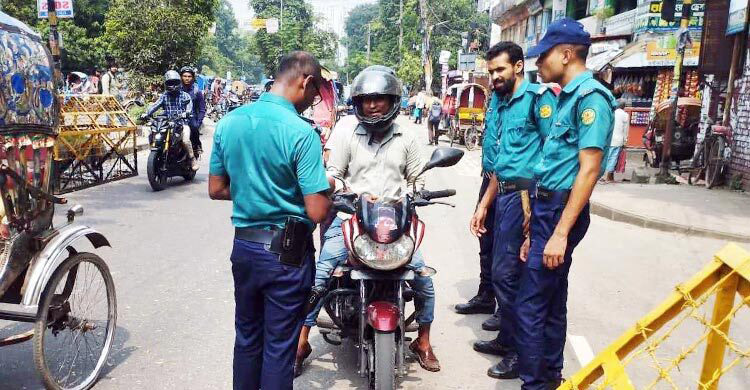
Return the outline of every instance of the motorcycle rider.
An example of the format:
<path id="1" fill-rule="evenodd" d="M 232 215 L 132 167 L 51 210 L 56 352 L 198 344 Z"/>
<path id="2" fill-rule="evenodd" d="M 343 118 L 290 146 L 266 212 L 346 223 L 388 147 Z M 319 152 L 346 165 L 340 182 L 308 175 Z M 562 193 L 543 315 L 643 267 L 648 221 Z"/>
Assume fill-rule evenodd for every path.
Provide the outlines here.
<path id="1" fill-rule="evenodd" d="M 195 83 L 195 69 L 188 66 L 183 66 L 180 71 L 183 91 L 189 94 L 192 100 L 192 116 L 188 122 L 190 129 L 190 140 L 199 156 L 202 152 L 202 144 L 200 138 L 200 131 L 206 112 L 206 107 L 204 94 Z"/>
<path id="2" fill-rule="evenodd" d="M 186 149 L 192 170 L 197 171 L 199 168 L 194 156 L 193 150 L 189 135 L 190 133 L 190 128 L 187 123 L 187 119 L 193 111 L 193 104 L 189 94 L 183 91 L 181 87 L 181 79 L 179 74 L 173 70 L 169 70 L 164 77 L 165 92 L 159 98 L 140 118 L 143 121 L 155 113 L 159 108 L 163 109 L 166 115 L 170 117 L 179 116 L 183 127 L 181 139 Z"/>
<path id="3" fill-rule="evenodd" d="M 417 177 L 423 165 L 420 147 L 415 134 L 401 129 L 394 121 L 400 106 L 401 84 L 391 68 L 375 65 L 365 69 L 356 77 L 352 85 L 352 97 L 359 125 L 348 129 L 343 128 L 335 130 L 325 147 L 331 152 L 327 165 L 327 170 L 332 187 L 339 187 L 341 182 L 332 178 L 343 178 L 348 184 L 351 191 L 357 194 L 368 194 L 372 199 L 399 200 L 404 194 L 404 188 L 411 189 L 414 183 L 419 191 L 423 186 L 424 180 Z M 408 347 L 417 357 L 421 366 L 428 371 L 440 371 L 440 364 L 432 349 L 430 342 L 430 327 L 434 317 L 435 296 L 432 278 L 416 274 L 415 279 L 409 283 L 416 293 L 415 305 L 418 311 L 416 321 L 419 325 L 418 338 Z M 325 288 L 333 270 L 347 259 L 348 253 L 343 240 L 340 217 L 336 217 L 325 233 L 320 256 L 316 265 L 315 289 Z M 295 365 L 295 374 L 299 375 L 302 363 L 310 354 L 312 350 L 308 341 L 310 329 L 315 323 L 320 307 L 316 307 L 307 317 L 301 332 Z M 416 251 L 408 267 L 417 270 L 425 265 L 420 251 Z"/>

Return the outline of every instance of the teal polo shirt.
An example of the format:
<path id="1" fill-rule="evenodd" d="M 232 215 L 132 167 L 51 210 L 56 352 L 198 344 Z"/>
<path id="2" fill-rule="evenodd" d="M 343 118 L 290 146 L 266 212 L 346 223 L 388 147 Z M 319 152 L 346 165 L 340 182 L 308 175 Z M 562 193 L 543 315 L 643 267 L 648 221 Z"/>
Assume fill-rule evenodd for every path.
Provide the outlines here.
<path id="1" fill-rule="evenodd" d="M 497 134 L 498 130 L 496 115 L 497 113 L 498 95 L 494 91 L 491 95 L 487 110 L 485 116 L 485 129 L 482 144 L 482 171 L 485 173 L 494 173 L 494 162 L 493 160 L 497 154 Z"/>
<path id="2" fill-rule="evenodd" d="M 591 72 L 583 72 L 564 87 L 558 98 L 549 134 L 546 138 L 542 150 L 542 157 L 534 170 L 539 187 L 554 191 L 571 190 L 579 170 L 579 151 L 588 148 L 600 149 L 606 154 L 611 139 L 614 123 L 615 99 L 607 88 L 594 79 Z M 601 173 L 603 174 L 604 164 L 602 164 Z"/>
<path id="3" fill-rule="evenodd" d="M 292 103 L 280 96 L 270 93 L 263 93 L 257 102 L 237 108 L 219 121 L 216 127 L 210 165 L 210 175 L 229 177 L 233 206 L 232 221 L 234 226 L 267 229 L 281 227 L 289 216 L 300 218 L 308 222 L 310 226 L 314 225 L 306 215 L 303 196 L 318 193 L 329 189 L 322 158 L 322 148 L 319 136 L 308 123 L 300 117 Z"/>
<path id="4" fill-rule="evenodd" d="M 495 122 L 493 131 L 488 131 L 489 144 L 494 146 L 489 151 L 487 159 L 492 161 L 493 171 L 499 180 L 506 181 L 521 179 L 534 179 L 533 169 L 541 158 L 541 146 L 551 124 L 556 98 L 553 92 L 546 87 L 525 80 L 509 99 L 494 99 L 494 116 L 490 118 Z"/>

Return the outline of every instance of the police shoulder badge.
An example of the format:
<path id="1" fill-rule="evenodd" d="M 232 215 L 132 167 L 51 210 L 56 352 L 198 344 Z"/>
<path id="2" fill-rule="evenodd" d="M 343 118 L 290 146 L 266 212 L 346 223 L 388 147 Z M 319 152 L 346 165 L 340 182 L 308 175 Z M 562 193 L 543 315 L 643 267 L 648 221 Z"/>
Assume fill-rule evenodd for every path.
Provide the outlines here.
<path id="1" fill-rule="evenodd" d="M 594 109 L 588 108 L 583 111 L 581 115 L 581 121 L 583 125 L 591 125 L 594 121 L 596 117 L 596 113 Z"/>
<path id="2" fill-rule="evenodd" d="M 546 104 L 542 106 L 539 111 L 539 114 L 541 118 L 548 118 L 551 116 L 552 110 L 551 106 Z"/>

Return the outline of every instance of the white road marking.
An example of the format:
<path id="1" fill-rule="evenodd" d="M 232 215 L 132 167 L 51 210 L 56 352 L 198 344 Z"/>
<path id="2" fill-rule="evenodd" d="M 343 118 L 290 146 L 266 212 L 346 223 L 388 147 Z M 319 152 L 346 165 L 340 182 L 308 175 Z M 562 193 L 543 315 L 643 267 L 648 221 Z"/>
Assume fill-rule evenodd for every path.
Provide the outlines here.
<path id="1" fill-rule="evenodd" d="M 568 334 L 568 339 L 582 368 L 594 359 L 594 354 L 592 349 L 585 337 Z"/>

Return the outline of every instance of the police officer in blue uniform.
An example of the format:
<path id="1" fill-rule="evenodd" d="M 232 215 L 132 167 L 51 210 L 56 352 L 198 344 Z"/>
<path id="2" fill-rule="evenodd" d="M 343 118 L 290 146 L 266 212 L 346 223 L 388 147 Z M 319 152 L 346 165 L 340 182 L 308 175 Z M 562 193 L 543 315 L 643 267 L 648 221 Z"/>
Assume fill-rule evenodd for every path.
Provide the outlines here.
<path id="1" fill-rule="evenodd" d="M 552 125 L 544 142 L 541 159 L 534 170 L 538 188 L 536 197 L 533 201 L 530 238 L 524 244 L 521 257 L 527 262 L 523 269 L 516 303 L 518 319 L 517 337 L 520 359 L 520 375 L 524 390 L 536 390 L 556 388 L 561 383 L 566 329 L 568 274 L 571 266 L 573 250 L 583 238 L 589 226 L 589 198 L 599 177 L 603 174 L 602 158 L 609 145 L 613 128 L 613 114 L 616 104 L 613 95 L 586 70 L 586 60 L 591 42 L 590 36 L 579 22 L 567 17 L 551 23 L 544 37 L 527 55 L 538 58 L 537 63 L 542 81 L 558 83 L 562 87 L 552 118 Z"/>
<path id="2" fill-rule="evenodd" d="M 310 125 L 298 115 L 312 105 L 319 97 L 318 85 L 322 81 L 320 64 L 307 52 L 293 52 L 281 59 L 276 80 L 270 92 L 263 94 L 256 103 L 236 109 L 217 124 L 210 166 L 209 194 L 212 199 L 233 200 L 232 222 L 235 228 L 234 244 L 231 257 L 236 303 L 235 320 L 236 336 L 234 349 L 233 380 L 235 390 L 265 390 L 292 389 L 294 360 L 306 299 L 312 286 L 315 271 L 312 232 L 316 224 L 324 220 L 330 208 L 330 201 L 326 193 L 330 188 L 323 165 L 320 138 Z"/>
<path id="3" fill-rule="evenodd" d="M 479 251 L 480 263 L 479 287 L 477 294 L 466 303 L 455 304 L 455 311 L 459 314 L 494 314 L 482 323 L 482 329 L 489 331 L 499 331 L 499 313 L 495 312 L 496 301 L 492 283 L 492 256 L 493 234 L 484 234 L 479 237 L 480 253 Z M 495 127 L 497 121 L 495 120 L 497 95 L 493 93 L 490 97 L 490 102 L 485 117 L 485 128 L 482 149 L 482 181 L 479 192 L 477 206 L 481 202 L 489 185 L 493 170 L 493 162 L 489 159 L 497 154 L 492 151 L 498 146 L 485 134 L 497 131 Z M 488 231 L 494 231 L 494 219 L 491 218 L 485 222 L 485 226 Z M 487 208 L 487 215 L 494 215 L 494 208 L 495 204 L 494 199 Z"/>
<path id="4" fill-rule="evenodd" d="M 530 192 L 535 191 L 533 168 L 541 158 L 542 142 L 550 125 L 555 98 L 554 93 L 545 87 L 523 79 L 524 57 L 521 47 L 512 42 L 499 42 L 487 52 L 488 69 L 492 78 L 496 106 L 491 108 L 496 112 L 493 118 L 496 122 L 485 136 L 496 147 L 484 151 L 493 163 L 493 174 L 488 188 L 472 219 L 470 229 L 475 235 L 494 234 L 492 279 L 500 310 L 500 331 L 496 339 L 474 343 L 474 349 L 480 352 L 503 356 L 502 360 L 488 370 L 488 376 L 500 379 L 518 378 L 518 360 L 515 336 L 516 323 L 514 306 L 521 269 L 520 250 L 526 234 L 530 209 Z M 487 231 L 485 224 L 487 209 L 495 201 L 494 231 Z"/>

